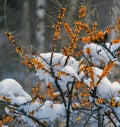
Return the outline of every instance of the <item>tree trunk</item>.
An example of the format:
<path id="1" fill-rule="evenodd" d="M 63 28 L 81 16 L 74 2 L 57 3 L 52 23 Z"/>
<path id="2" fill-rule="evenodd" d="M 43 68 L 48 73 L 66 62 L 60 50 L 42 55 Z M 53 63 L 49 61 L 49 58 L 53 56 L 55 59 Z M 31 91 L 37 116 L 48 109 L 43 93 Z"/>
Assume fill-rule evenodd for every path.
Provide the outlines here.
<path id="1" fill-rule="evenodd" d="M 23 12 L 22 23 L 22 27 L 21 30 L 23 34 L 24 32 L 23 36 L 24 34 L 23 38 L 25 42 L 30 43 L 30 15 L 29 4 L 29 0 L 24 0 L 23 5 Z"/>
<path id="2" fill-rule="evenodd" d="M 45 25 L 44 21 L 45 15 L 45 2 L 46 4 L 45 0 L 36 0 L 36 11 L 37 21 L 36 32 L 36 36 L 39 47 L 40 52 L 44 52 L 45 48 L 45 34 L 44 36 L 45 32 Z"/>
<path id="3" fill-rule="evenodd" d="M 5 26 L 5 25 L 4 21 L 5 23 L 4 18 L 4 0 L 0 1 L 0 30 L 3 30 Z"/>

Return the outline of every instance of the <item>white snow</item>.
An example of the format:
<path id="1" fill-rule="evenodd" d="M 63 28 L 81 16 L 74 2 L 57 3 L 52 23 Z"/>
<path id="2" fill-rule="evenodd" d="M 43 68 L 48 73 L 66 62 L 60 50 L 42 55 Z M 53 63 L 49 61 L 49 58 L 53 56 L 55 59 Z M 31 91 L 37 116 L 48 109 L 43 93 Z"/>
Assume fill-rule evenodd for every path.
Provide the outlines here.
<path id="1" fill-rule="evenodd" d="M 54 102 L 47 100 L 44 104 L 40 109 L 41 110 L 37 110 L 39 111 L 35 112 L 34 116 L 37 118 L 39 118 L 42 122 L 44 120 L 49 121 L 53 121 L 57 118 L 62 117 L 60 116 L 65 116 L 66 112 L 65 114 L 65 108 L 63 104 L 54 104 L 52 103 Z"/>
<path id="2" fill-rule="evenodd" d="M 109 99 L 113 96 L 112 93 L 113 93 L 112 90 L 111 83 L 106 77 L 104 78 L 103 78 L 97 88 L 97 91 L 98 95 L 102 98 Z"/>
<path id="3" fill-rule="evenodd" d="M 111 52 L 113 52 L 120 48 L 120 42 L 116 44 L 112 44 L 112 46 L 109 42 L 107 45 L 108 49 L 110 49 Z"/>
<path id="4" fill-rule="evenodd" d="M 30 112 L 34 111 L 33 117 L 37 119 L 41 122 L 45 121 L 49 123 L 50 122 L 54 121 L 56 118 L 60 118 L 61 116 L 65 117 L 66 116 L 66 112 L 65 109 L 64 104 L 54 104 L 52 101 L 48 100 L 44 102 L 44 104 L 39 103 L 41 102 L 36 101 L 33 103 L 32 103 L 25 105 L 20 106 L 19 109 L 22 109 L 29 115 Z M 37 127 L 37 126 L 31 119 L 30 120 L 27 116 L 23 115 L 18 119 L 21 120 L 22 120 L 27 123 L 32 127 L 33 126 Z"/>
<path id="5" fill-rule="evenodd" d="M 88 44 L 87 43 L 84 47 L 84 53 L 86 57 L 89 57 L 89 55 L 91 56 L 91 59 L 94 64 L 98 66 L 101 65 L 102 60 L 105 64 L 108 64 L 109 61 L 115 60 L 115 58 L 103 47 L 99 45 L 92 43 Z M 118 44 L 114 45 L 113 46 L 112 44 L 111 49 L 112 52 L 116 50 L 118 45 L 120 46 L 120 44 L 116 45 Z M 89 48 L 90 50 L 90 54 L 89 54 L 87 54 L 86 49 Z M 117 60 L 116 62 L 118 64 L 120 64 Z"/>
<path id="6" fill-rule="evenodd" d="M 119 97 L 120 97 L 120 92 L 119 94 L 120 90 L 120 83 L 116 81 L 117 82 L 113 82 L 111 85 L 111 90 L 112 88 L 111 92 L 112 90 L 112 96 L 113 94 L 116 98 L 116 96 Z M 119 99 L 119 101 L 120 101 L 120 100 Z"/>
<path id="7" fill-rule="evenodd" d="M 64 104 L 55 104 L 51 101 L 48 100 L 43 103 L 43 104 L 36 100 L 35 102 L 31 103 L 30 104 L 31 98 L 31 96 L 25 92 L 23 88 L 18 82 L 13 79 L 6 79 L 0 82 L 0 95 L 5 97 L 9 97 L 11 99 L 10 103 L 12 104 L 16 104 L 19 105 L 18 109 L 20 110 L 24 110 L 24 113 L 25 111 L 28 116 L 30 112 L 34 111 L 33 117 L 34 116 L 37 120 L 38 118 L 41 122 L 45 120 L 46 121 L 48 122 L 53 121 L 57 118 L 62 117 L 60 116 L 65 116 L 66 114 Z M 23 115 L 17 119 L 22 120 L 27 123 L 31 126 L 33 126 L 37 127 L 37 126 L 31 119 L 24 115 Z M 9 113 L 9 109 L 7 108 L 5 108 L 6 113 Z M 29 103 L 26 103 L 27 102 Z"/>
<path id="8" fill-rule="evenodd" d="M 66 85 L 68 81 L 71 81 L 71 83 L 74 79 L 75 78 L 78 80 L 83 76 L 83 73 L 81 77 L 81 74 L 78 75 L 77 72 L 78 74 L 79 63 L 75 58 L 71 57 L 68 58 L 68 57 L 60 53 L 41 53 L 40 56 L 34 58 L 36 59 L 41 62 L 42 62 L 42 63 L 45 67 L 45 69 L 49 72 L 46 72 L 42 69 L 36 69 L 37 73 L 36 72 L 36 76 L 38 76 L 40 80 L 45 80 L 45 81 L 47 85 L 49 81 L 50 82 L 55 85 L 54 77 L 57 76 L 58 76 L 58 71 L 60 71 L 66 73 L 66 75 L 61 75 L 60 77 L 59 84 L 63 90 L 66 90 Z"/>
<path id="9" fill-rule="evenodd" d="M 107 99 L 109 99 L 114 96 L 114 97 L 117 96 L 118 96 L 118 91 L 120 91 L 120 84 L 117 82 L 115 82 L 111 83 L 109 79 L 106 77 L 102 78 L 102 79 L 97 87 L 97 92 L 100 97 Z M 99 75 L 100 77 L 102 73 L 102 70 L 96 67 L 93 67 L 94 75 L 94 81 L 96 84 L 99 79 Z"/>
<path id="10" fill-rule="evenodd" d="M 65 73 L 70 75 L 70 76 L 74 77 L 79 80 L 79 76 L 78 75 L 75 71 L 73 67 L 69 66 L 65 66 L 62 70 L 62 72 L 66 72 Z"/>
<path id="11" fill-rule="evenodd" d="M 13 79 L 4 79 L 4 80 L 0 82 L 0 95 L 11 99 L 11 103 L 14 104 L 19 104 L 17 105 L 25 103 L 29 101 L 31 101 L 31 96 L 27 93 L 25 92 L 23 88 L 18 82 Z"/>
<path id="12" fill-rule="evenodd" d="M 54 83 L 54 78 L 48 73 L 50 72 L 45 72 L 44 70 L 40 69 L 39 69 L 36 74 L 36 76 L 38 76 L 41 81 L 44 80 L 45 80 L 46 84 L 48 84 L 48 82 Z"/>
<path id="13" fill-rule="evenodd" d="M 66 63 L 66 65 L 68 65 L 74 68 L 75 71 L 78 71 L 78 63 L 73 57 L 69 57 L 68 60 L 67 59 L 67 58 L 68 57 L 60 53 L 53 53 L 53 55 L 52 57 L 52 53 L 41 53 L 40 56 L 42 57 L 36 57 L 37 60 L 42 62 L 43 64 L 44 66 L 45 64 L 46 69 L 48 69 L 49 70 L 51 66 L 52 66 L 52 67 L 54 70 L 54 72 L 61 69 L 65 66 L 65 63 Z M 61 65 L 57 66 L 58 62 L 60 64 Z M 66 62 L 66 59 L 67 61 L 67 64 Z M 52 65 L 49 64 L 51 63 Z"/>

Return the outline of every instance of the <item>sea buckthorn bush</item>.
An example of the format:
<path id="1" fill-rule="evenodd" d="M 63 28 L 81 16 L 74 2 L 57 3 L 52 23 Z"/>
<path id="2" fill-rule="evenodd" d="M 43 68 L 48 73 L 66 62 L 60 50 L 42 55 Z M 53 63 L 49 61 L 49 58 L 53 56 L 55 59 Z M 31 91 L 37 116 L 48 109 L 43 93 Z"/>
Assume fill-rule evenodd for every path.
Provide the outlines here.
<path id="1" fill-rule="evenodd" d="M 16 119 L 21 122 L 35 127 L 40 126 L 55 126 L 55 120 L 58 126 L 64 126 L 68 127 L 79 126 L 95 126 L 102 127 L 111 125 L 117 127 L 120 125 L 120 83 L 117 81 L 112 82 L 108 77 L 111 70 L 115 65 L 120 65 L 119 61 L 120 53 L 120 36 L 110 42 L 106 42 L 106 36 L 110 35 L 112 31 L 120 31 L 120 17 L 117 19 L 115 24 L 108 26 L 103 30 L 98 29 L 99 22 L 94 22 L 89 24 L 84 20 L 88 12 L 86 7 L 83 3 L 79 8 L 78 13 L 78 18 L 70 24 L 66 19 L 67 7 L 63 5 L 58 13 L 57 21 L 55 25 L 54 23 L 51 28 L 54 30 L 53 37 L 53 43 L 50 45 L 53 45 L 52 51 L 45 53 L 40 52 L 34 49 L 30 49 L 30 51 L 26 53 L 29 49 L 20 44 L 14 37 L 11 32 L 7 31 L 5 33 L 18 54 L 20 55 L 21 62 L 27 66 L 30 69 L 34 70 L 39 80 L 32 89 L 32 94 L 27 96 L 25 90 L 23 95 L 15 93 L 15 97 L 22 96 L 22 100 L 19 102 L 13 97 L 1 92 L 1 97 L 0 95 L 1 102 L 7 103 L 6 114 L 8 115 L 1 121 L 6 122 Z M 57 45 L 62 42 L 65 38 L 68 42 L 61 48 L 61 52 L 57 52 Z M 63 30 L 65 35 L 64 39 L 62 41 L 63 35 Z M 17 84 L 15 88 L 18 88 Z M 40 82 L 44 82 L 44 84 Z"/>

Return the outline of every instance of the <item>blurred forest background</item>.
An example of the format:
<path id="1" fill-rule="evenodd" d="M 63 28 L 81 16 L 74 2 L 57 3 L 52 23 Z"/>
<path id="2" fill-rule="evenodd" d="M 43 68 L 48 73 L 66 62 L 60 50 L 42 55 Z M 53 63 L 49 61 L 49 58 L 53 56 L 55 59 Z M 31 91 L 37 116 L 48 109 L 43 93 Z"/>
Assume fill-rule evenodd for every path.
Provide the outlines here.
<path id="1" fill-rule="evenodd" d="M 34 74 L 35 73 L 27 69 L 27 67 L 21 63 L 18 55 L 16 55 L 14 48 L 8 40 L 5 34 L 4 35 L 5 30 L 5 26 L 6 27 L 8 31 L 12 32 L 12 33 L 24 46 L 31 45 L 36 48 L 41 52 L 49 52 L 52 50 L 53 38 L 52 38 L 54 30 L 51 26 L 57 23 L 57 14 L 58 14 L 61 7 L 62 6 L 67 6 L 66 18 L 65 19 L 70 23 L 77 18 L 77 14 L 79 9 L 79 7 L 83 2 L 88 8 L 88 14 L 86 18 L 86 22 L 90 23 L 94 21 L 97 21 L 99 25 L 98 29 L 103 29 L 108 26 L 114 24 L 116 20 L 120 14 L 120 0 L 6 0 L 6 6 L 5 4 L 5 0 L 0 0 L 0 80 L 4 79 L 5 78 L 13 78 L 20 82 L 20 83 L 24 85 L 25 91 L 26 89 L 28 93 L 32 84 L 33 86 L 34 84 L 37 79 Z M 58 45 L 58 50 L 60 53 L 60 48 L 65 42 L 66 44 L 66 40 L 63 38 L 61 42 Z M 109 38 L 110 39 L 115 37 L 114 33 L 113 32 Z M 5 19 L 4 17 L 6 17 L 6 21 Z M 6 14 L 5 12 L 6 9 Z"/>

